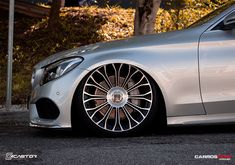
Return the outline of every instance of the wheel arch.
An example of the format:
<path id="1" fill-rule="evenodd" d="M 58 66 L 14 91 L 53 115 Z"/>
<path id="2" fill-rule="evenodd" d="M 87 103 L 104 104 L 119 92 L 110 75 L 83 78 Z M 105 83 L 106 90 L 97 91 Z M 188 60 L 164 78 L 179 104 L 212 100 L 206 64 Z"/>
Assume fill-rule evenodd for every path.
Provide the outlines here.
<path id="1" fill-rule="evenodd" d="M 160 110 L 158 113 L 156 121 L 156 124 L 160 124 L 164 126 L 167 125 L 167 114 L 165 96 L 164 88 L 162 88 L 161 84 L 158 83 L 158 77 L 152 72 L 150 68 L 147 67 L 143 64 L 136 62 L 132 60 L 115 59 L 112 59 L 108 60 L 102 61 L 95 63 L 86 69 L 88 72 L 80 79 L 82 80 L 78 82 L 75 91 L 74 89 L 71 105 L 71 124 L 73 127 L 73 120 L 75 120 L 73 117 L 77 116 L 75 114 L 74 116 L 75 111 L 74 100 L 75 94 L 79 87 L 81 83 L 92 71 L 100 66 L 115 63 L 124 63 L 130 65 L 132 65 L 142 70 L 150 79 L 154 84 L 158 93 L 158 95 L 157 97 L 160 101 Z"/>

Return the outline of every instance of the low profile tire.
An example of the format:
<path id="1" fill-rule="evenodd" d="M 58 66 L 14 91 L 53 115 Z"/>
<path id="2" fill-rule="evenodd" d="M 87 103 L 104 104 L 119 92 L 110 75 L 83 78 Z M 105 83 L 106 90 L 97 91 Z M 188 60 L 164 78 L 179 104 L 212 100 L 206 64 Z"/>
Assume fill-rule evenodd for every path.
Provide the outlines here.
<path id="1" fill-rule="evenodd" d="M 80 129 L 79 131 L 84 130 L 89 133 L 95 133 L 101 135 L 122 136 L 139 135 L 156 127 L 154 120 L 159 109 L 158 99 L 158 95 L 155 84 L 149 76 L 142 70 L 134 66 L 126 64 L 115 63 L 102 66 L 90 72 L 82 81 L 74 94 L 72 116 L 72 126 L 75 130 Z"/>

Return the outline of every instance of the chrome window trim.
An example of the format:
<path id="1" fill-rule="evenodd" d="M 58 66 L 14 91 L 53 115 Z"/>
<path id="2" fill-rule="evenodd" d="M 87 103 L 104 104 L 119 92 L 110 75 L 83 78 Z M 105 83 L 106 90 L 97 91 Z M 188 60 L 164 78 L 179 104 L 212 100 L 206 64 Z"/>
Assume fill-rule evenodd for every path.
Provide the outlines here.
<path id="1" fill-rule="evenodd" d="M 214 22 L 216 23 L 212 23 L 214 24 L 210 26 L 205 32 L 205 33 L 209 32 L 222 31 L 220 30 L 213 30 L 216 26 L 220 24 L 227 16 L 235 12 L 235 9 L 232 10 L 228 13 L 224 15 L 216 21 Z"/>

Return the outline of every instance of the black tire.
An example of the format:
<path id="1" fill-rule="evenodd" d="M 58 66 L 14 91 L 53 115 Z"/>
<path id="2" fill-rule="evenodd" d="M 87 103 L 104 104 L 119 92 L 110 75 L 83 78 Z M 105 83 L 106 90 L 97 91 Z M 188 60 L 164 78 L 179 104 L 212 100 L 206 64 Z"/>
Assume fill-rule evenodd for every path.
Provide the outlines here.
<path id="1" fill-rule="evenodd" d="M 105 136 L 130 136 L 143 134 L 151 131 L 156 128 L 156 116 L 160 108 L 160 103 L 158 103 L 160 95 L 155 84 L 151 78 L 143 71 L 133 66 L 125 64 L 110 64 L 108 65 L 102 66 L 90 72 L 81 82 L 77 88 L 73 98 L 72 111 L 72 127 L 76 132 L 80 132 Z M 111 103 L 106 106 L 108 107 L 101 108 L 98 112 L 97 108 L 94 113 L 93 111 L 91 116 L 88 112 L 88 109 L 85 101 L 90 99 L 83 99 L 88 96 L 86 96 L 86 90 L 93 91 L 93 90 L 86 86 L 90 80 L 92 76 L 95 76 L 95 72 L 102 71 L 102 67 L 106 67 L 110 69 L 111 66 L 119 70 L 118 68 L 130 66 L 132 67 L 144 75 L 143 81 L 149 82 L 149 86 L 146 87 L 142 86 L 138 88 L 138 92 L 139 96 L 144 94 L 145 90 L 151 89 L 151 97 L 147 95 L 142 97 L 141 101 L 135 102 L 136 104 L 133 103 L 133 97 L 138 95 L 131 95 L 129 91 L 127 103 L 123 107 L 115 108 L 111 104 L 121 104 L 120 100 L 116 101 L 115 99 L 121 97 L 123 102 L 124 95 L 117 93 L 112 93 Z M 95 118 L 104 119 L 101 121 L 106 123 L 102 125 L 100 121 L 99 125 L 95 123 L 97 119 Z M 137 111 L 138 108 L 144 108 L 140 106 L 145 106 L 149 109 L 147 113 L 145 112 L 147 108 L 141 111 Z M 88 105 L 93 104 L 97 104 L 98 99 L 93 102 L 90 100 Z M 110 70 L 110 74 L 106 73 L 107 77 L 111 79 L 112 72 Z M 145 97 L 151 98 L 151 107 L 149 107 L 150 102 L 147 98 L 145 101 Z M 105 114 L 100 113 L 104 108 L 106 108 Z M 128 114 L 132 115 L 134 120 L 132 122 L 130 115 L 128 118 Z M 108 125 L 113 126 L 112 130 L 108 129 Z M 122 75 L 124 77 L 123 73 L 119 72 L 119 79 Z M 115 111 L 115 117 L 111 116 L 112 112 Z M 101 105 L 95 105 L 95 109 Z M 129 88 L 132 88 L 137 85 L 135 84 Z M 131 105 L 133 109 L 130 114 Z M 108 103 L 108 98 L 104 99 Z M 126 82 L 123 80 L 122 85 Z M 111 110 L 108 113 L 108 109 L 113 109 Z M 100 96 L 95 93 L 95 96 Z M 114 88 L 113 86 L 109 91 Z M 139 124 L 136 123 L 140 120 Z M 136 74 L 136 80 L 138 77 Z M 97 92 L 100 89 L 96 89 Z M 113 81 L 114 83 L 118 81 Z M 135 123 L 136 125 L 132 127 Z M 133 75 L 133 79 L 135 78 Z M 136 100 L 140 100 L 139 98 Z M 106 113 L 107 115 L 105 119 Z M 133 106 L 136 105 L 137 107 Z"/>

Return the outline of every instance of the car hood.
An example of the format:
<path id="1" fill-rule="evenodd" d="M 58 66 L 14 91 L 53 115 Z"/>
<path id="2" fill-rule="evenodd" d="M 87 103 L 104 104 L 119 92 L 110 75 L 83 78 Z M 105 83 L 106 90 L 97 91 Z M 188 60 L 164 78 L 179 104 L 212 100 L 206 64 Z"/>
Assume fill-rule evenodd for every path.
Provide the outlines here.
<path id="1" fill-rule="evenodd" d="M 36 65 L 35 68 L 41 68 L 55 62 L 65 58 L 77 57 L 78 56 L 85 58 L 88 55 L 92 55 L 98 53 L 104 53 L 108 51 L 113 51 L 131 48 L 137 48 L 151 46 L 155 46 L 159 45 L 159 46 L 168 44 L 185 43 L 192 41 L 198 40 L 199 37 L 201 33 L 199 30 L 183 30 L 179 31 L 176 31 L 158 34 L 146 35 L 142 36 L 132 37 L 128 39 L 123 40 L 119 40 L 108 42 L 102 42 L 85 46 L 64 51 L 55 54 L 48 57 Z"/>

